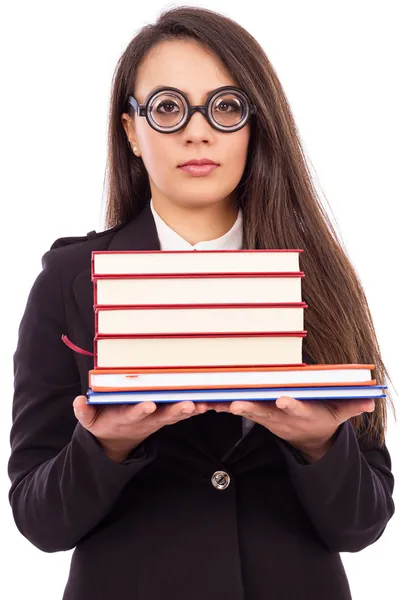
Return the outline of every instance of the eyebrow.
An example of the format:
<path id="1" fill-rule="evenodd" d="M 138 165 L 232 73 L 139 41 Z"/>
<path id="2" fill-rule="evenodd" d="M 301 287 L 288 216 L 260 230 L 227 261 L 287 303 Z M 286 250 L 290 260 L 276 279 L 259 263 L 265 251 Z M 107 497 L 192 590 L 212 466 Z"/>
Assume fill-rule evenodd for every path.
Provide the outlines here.
<path id="1" fill-rule="evenodd" d="M 147 97 L 151 94 L 157 91 L 159 91 L 168 87 L 175 87 L 177 86 L 164 85 L 161 85 L 157 86 L 148 92 Z M 221 85 L 216 88 L 213 89 L 205 92 L 206 96 L 210 95 L 211 93 L 212 92 L 219 88 L 224 86 Z M 183 90 L 179 88 L 176 88 L 183 92 L 188 96 L 191 95 L 186 91 L 188 90 Z M 232 86 L 232 87 L 236 87 L 235 84 L 231 84 Z M 230 85 L 230 84 L 226 84 L 226 85 Z"/>

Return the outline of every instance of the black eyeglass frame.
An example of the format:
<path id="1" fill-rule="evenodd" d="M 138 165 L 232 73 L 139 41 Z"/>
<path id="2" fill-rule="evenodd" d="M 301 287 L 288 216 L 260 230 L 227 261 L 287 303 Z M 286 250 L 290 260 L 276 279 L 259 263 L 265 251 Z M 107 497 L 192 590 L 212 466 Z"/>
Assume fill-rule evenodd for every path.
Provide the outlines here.
<path id="1" fill-rule="evenodd" d="M 229 133 L 237 131 L 244 127 L 252 115 L 256 113 L 256 106 L 252 104 L 246 94 L 240 89 L 234 86 L 223 86 L 211 92 L 208 96 L 204 105 L 191 105 L 186 94 L 177 88 L 171 87 L 160 88 L 154 91 L 149 95 L 144 104 L 139 104 L 132 94 L 128 96 L 128 104 L 134 108 L 138 116 L 145 117 L 149 125 L 156 131 L 167 134 L 176 132 L 185 127 L 194 113 L 199 110 L 213 128 L 224 133 Z M 185 100 L 186 106 L 186 111 L 180 122 L 175 126 L 167 129 L 159 126 L 151 117 L 151 114 L 148 108 L 153 98 L 161 93 L 169 91 L 177 93 Z M 220 125 L 212 119 L 209 108 L 214 98 L 224 92 L 229 91 L 240 94 L 244 100 L 244 104 L 247 108 L 244 118 L 235 126 L 229 128 Z"/>

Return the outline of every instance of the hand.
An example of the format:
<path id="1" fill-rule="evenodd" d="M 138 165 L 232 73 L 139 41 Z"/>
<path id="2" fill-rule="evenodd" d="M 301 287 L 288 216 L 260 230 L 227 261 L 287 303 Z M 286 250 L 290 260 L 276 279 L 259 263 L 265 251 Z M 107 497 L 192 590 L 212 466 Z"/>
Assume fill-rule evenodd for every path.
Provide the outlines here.
<path id="1" fill-rule="evenodd" d="M 330 447 L 334 434 L 341 423 L 354 416 L 367 412 L 373 412 L 376 402 L 372 399 L 340 400 L 324 400 L 302 401 L 286 396 L 282 396 L 274 402 L 261 401 L 234 401 L 230 403 L 218 403 L 211 407 L 218 412 L 227 412 L 246 417 L 262 425 L 282 439 L 288 442 L 313 460 L 318 460 Z"/>
<path id="2" fill-rule="evenodd" d="M 135 404 L 109 405 L 96 406 L 88 404 L 86 396 L 82 395 L 75 398 L 73 405 L 75 415 L 82 426 L 92 433 L 103 447 L 108 457 L 117 462 L 123 461 L 134 448 L 150 435 L 166 425 L 170 425 L 195 415 L 204 413 L 208 408 L 206 403 L 194 403 L 190 401 L 186 401 L 160 405 L 150 401 L 145 401 Z"/>

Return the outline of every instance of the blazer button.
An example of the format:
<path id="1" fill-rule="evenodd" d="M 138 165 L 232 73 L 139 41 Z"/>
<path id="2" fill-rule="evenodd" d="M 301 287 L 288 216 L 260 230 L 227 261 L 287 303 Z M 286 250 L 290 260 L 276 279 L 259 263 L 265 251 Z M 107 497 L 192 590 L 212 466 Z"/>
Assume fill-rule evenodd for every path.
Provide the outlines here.
<path id="1" fill-rule="evenodd" d="M 229 486 L 230 482 L 230 478 L 229 474 L 223 471 L 217 471 L 212 475 L 211 480 L 212 484 L 215 488 L 219 490 L 223 490 L 227 488 Z"/>

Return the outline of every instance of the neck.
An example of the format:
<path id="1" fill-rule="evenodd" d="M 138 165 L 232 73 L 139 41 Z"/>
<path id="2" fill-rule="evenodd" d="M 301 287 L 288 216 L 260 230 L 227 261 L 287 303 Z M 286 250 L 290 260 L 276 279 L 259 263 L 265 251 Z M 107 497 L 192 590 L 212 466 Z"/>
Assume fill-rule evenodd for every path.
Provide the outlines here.
<path id="1" fill-rule="evenodd" d="M 238 214 L 238 210 L 230 198 L 210 205 L 200 207 L 179 205 L 174 204 L 163 198 L 157 198 L 153 197 L 153 206 L 158 215 L 177 233 L 188 242 L 193 245 L 201 241 L 207 241 L 219 238 L 229 231 L 235 223 Z"/>

